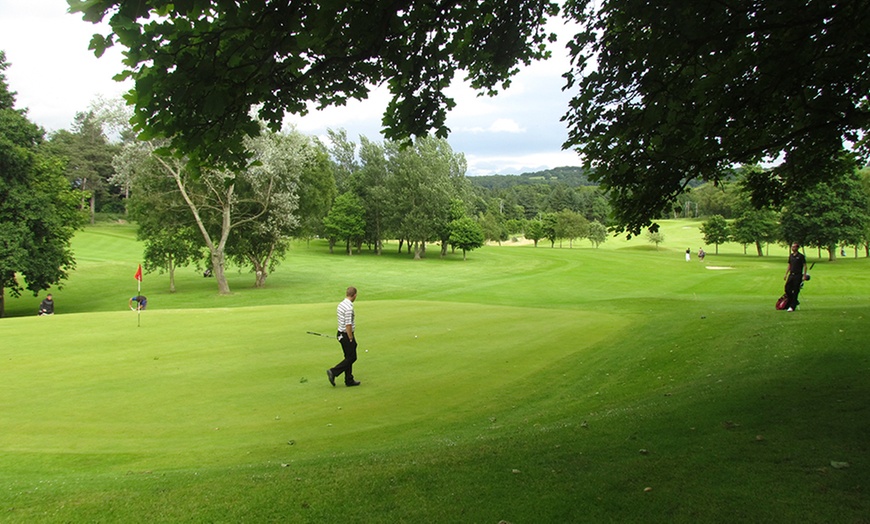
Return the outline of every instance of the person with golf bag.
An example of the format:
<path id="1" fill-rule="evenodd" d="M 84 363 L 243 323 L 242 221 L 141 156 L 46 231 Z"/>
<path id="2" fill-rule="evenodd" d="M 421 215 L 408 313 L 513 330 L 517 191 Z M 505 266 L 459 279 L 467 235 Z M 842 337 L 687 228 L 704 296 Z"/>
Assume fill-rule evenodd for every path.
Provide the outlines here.
<path id="1" fill-rule="evenodd" d="M 798 242 L 793 242 L 791 246 L 791 251 L 788 261 L 788 267 L 784 279 L 786 281 L 785 288 L 785 293 L 787 297 L 786 311 L 793 312 L 799 304 L 798 297 L 803 282 L 806 278 L 807 272 L 806 258 L 799 250 L 800 246 Z"/>
<path id="2" fill-rule="evenodd" d="M 337 319 L 338 323 L 337 338 L 342 348 L 344 359 L 334 367 L 327 370 L 327 377 L 332 386 L 335 386 L 335 378 L 343 373 L 346 387 L 359 386 L 361 382 L 354 380 L 352 368 L 354 363 L 357 359 L 357 341 L 355 333 L 355 323 L 354 304 L 357 294 L 357 289 L 352 286 L 347 288 L 345 298 L 337 307 Z"/>

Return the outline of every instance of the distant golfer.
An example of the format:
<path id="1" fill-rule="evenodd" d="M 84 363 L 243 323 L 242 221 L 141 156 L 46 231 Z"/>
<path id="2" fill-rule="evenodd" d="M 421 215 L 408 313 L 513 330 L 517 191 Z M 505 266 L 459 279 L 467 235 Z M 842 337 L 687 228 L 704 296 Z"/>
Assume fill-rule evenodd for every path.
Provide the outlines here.
<path id="1" fill-rule="evenodd" d="M 806 279 L 807 269 L 805 256 L 799 250 L 800 246 L 798 242 L 794 242 L 791 246 L 791 251 L 788 261 L 788 267 L 784 277 L 786 281 L 785 290 L 788 299 L 787 306 L 787 311 L 791 312 L 795 310 L 799 304 L 798 297 L 801 287 L 802 282 Z"/>
<path id="2" fill-rule="evenodd" d="M 135 311 L 140 310 L 145 310 L 147 305 L 147 298 L 142 295 L 138 295 L 133 297 L 129 300 L 129 305 L 130 309 Z"/>
<path id="3" fill-rule="evenodd" d="M 357 289 L 351 286 L 347 288 L 345 298 L 337 307 L 337 337 L 343 351 L 344 359 L 334 367 L 327 370 L 328 381 L 335 387 L 335 378 L 343 373 L 346 387 L 359 386 L 361 382 L 354 380 L 352 369 L 354 363 L 357 359 L 357 340 L 355 334 L 355 325 L 354 302 L 357 296 Z"/>
<path id="4" fill-rule="evenodd" d="M 53 315 L 54 313 L 54 304 L 52 294 L 47 294 L 46 298 L 41 302 L 38 311 L 38 316 Z"/>

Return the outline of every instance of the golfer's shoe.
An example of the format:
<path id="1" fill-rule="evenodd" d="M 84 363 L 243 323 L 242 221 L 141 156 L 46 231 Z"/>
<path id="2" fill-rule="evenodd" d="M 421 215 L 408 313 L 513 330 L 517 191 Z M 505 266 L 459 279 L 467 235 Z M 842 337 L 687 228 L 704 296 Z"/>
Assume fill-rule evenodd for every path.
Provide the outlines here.
<path id="1" fill-rule="evenodd" d="M 330 383 L 334 388 L 335 384 L 335 378 L 332 370 L 328 368 L 327 372 L 327 376 Z"/>
<path id="2" fill-rule="evenodd" d="M 353 382 L 346 383 L 346 386 L 349 387 L 357 386 L 361 385 L 361 382 L 357 381 L 353 381 Z"/>

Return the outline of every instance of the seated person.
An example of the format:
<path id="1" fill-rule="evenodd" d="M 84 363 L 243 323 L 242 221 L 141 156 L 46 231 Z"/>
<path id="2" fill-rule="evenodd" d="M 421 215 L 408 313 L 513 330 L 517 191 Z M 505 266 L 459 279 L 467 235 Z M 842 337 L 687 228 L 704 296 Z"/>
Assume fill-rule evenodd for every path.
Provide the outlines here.
<path id="1" fill-rule="evenodd" d="M 49 315 L 53 315 L 54 311 L 54 306 L 52 294 L 47 294 L 46 298 L 41 302 L 38 311 L 39 316 Z"/>

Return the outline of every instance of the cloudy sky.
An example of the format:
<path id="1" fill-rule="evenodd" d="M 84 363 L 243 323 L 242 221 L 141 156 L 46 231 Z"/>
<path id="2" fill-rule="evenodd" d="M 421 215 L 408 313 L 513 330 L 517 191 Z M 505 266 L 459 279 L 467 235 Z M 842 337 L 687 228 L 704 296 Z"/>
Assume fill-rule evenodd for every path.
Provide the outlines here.
<path id="1" fill-rule="evenodd" d="M 98 97 L 109 99 L 118 97 L 131 86 L 115 82 L 112 77 L 121 71 L 120 51 L 112 48 L 99 60 L 87 48 L 96 27 L 68 13 L 66 0 L 0 0 L 0 50 L 5 51 L 10 66 L 6 71 L 7 82 L 17 94 L 17 108 L 27 108 L 29 118 L 49 131 L 70 128 L 76 112 L 85 110 Z M 464 153 L 469 165 L 468 175 L 513 174 L 570 165 L 579 165 L 579 159 L 575 152 L 560 150 L 567 132 L 560 119 L 566 110 L 569 98 L 561 89 L 564 84 L 561 74 L 569 69 L 563 40 L 574 33 L 569 28 L 554 25 L 553 30 L 564 36 L 553 48 L 552 60 L 525 68 L 513 81 L 510 89 L 493 98 L 476 96 L 473 91 L 457 82 L 449 91 L 458 103 L 449 116 L 447 124 L 452 130 L 449 141 L 455 151 Z M 374 91 L 367 101 L 313 113 L 303 118 L 288 116 L 287 121 L 306 133 L 324 136 L 327 128 L 345 128 L 350 138 L 356 141 L 361 134 L 372 140 L 382 140 L 380 133 L 381 116 L 388 100 L 386 89 Z"/>

